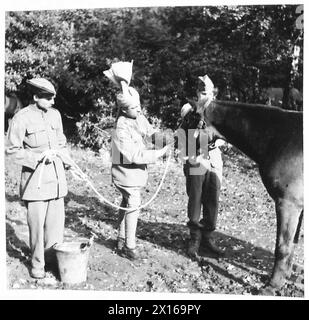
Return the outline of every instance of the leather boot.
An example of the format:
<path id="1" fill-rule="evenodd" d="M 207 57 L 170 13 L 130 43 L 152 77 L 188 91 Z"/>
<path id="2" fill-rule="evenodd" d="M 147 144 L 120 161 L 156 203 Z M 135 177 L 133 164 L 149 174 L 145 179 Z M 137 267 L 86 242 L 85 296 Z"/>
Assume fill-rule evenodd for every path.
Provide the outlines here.
<path id="1" fill-rule="evenodd" d="M 122 251 L 125 245 L 125 240 L 124 238 L 120 238 L 120 236 L 117 240 L 117 251 L 120 251 L 118 252 Z"/>
<path id="2" fill-rule="evenodd" d="M 190 228 L 190 238 L 189 240 L 187 253 L 191 258 L 195 258 L 198 254 L 199 249 L 201 241 L 202 235 L 201 230 L 198 228 Z"/>
<path id="3" fill-rule="evenodd" d="M 225 254 L 225 252 L 218 247 L 215 243 L 213 237 L 213 232 L 211 231 L 203 231 L 202 235 L 201 248 L 207 253 L 213 254 L 214 255 L 218 257 L 223 257 Z"/>
<path id="4" fill-rule="evenodd" d="M 125 244 L 124 246 L 121 252 L 120 251 L 120 256 L 121 256 L 128 259 L 132 261 L 134 261 L 138 260 L 138 256 L 137 251 L 136 249 L 131 249 L 127 247 L 126 246 Z"/>

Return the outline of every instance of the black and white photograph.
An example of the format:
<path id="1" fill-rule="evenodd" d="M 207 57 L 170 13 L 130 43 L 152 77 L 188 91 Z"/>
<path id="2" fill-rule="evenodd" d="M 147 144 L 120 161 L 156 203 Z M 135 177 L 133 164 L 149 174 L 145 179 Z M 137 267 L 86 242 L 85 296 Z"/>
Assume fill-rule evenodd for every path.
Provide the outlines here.
<path id="1" fill-rule="evenodd" d="M 304 3 L 280 1 L 276 3 L 183 2 L 95 1 L 88 3 L 25 3 L 4 5 L 2 41 L 4 105 L 3 124 L 3 203 L 1 248 L 3 264 L 1 295 L 4 299 L 28 297 L 32 299 L 87 296 L 105 299 L 163 299 L 282 299 L 305 300 L 304 175 L 304 42 Z M 198 314 L 198 306 L 184 305 L 180 311 Z M 112 314 L 126 311 L 112 309 Z"/>

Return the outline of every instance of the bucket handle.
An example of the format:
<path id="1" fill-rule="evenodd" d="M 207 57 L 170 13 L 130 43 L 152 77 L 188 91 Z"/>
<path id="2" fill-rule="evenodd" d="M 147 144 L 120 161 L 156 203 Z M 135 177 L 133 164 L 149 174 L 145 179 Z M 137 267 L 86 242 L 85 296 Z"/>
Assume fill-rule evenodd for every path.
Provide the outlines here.
<path id="1" fill-rule="evenodd" d="M 57 242 L 55 243 L 50 247 L 55 250 L 55 247 L 59 244 Z"/>

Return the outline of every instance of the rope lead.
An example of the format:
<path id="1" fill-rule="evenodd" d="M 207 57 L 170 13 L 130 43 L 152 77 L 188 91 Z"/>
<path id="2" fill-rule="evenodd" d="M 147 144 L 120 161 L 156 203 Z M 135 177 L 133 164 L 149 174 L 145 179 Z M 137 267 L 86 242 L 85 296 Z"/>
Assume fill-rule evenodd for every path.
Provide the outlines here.
<path id="1" fill-rule="evenodd" d="M 117 209 L 128 211 L 133 211 L 142 209 L 149 205 L 155 198 L 159 192 L 162 186 L 167 173 L 170 162 L 172 155 L 172 150 L 170 150 L 168 158 L 166 164 L 164 172 L 159 185 L 156 191 L 149 201 L 142 205 L 138 207 L 134 208 L 129 208 L 121 207 L 112 203 L 103 196 L 98 191 L 88 177 L 73 160 L 59 151 L 55 150 L 48 150 L 42 153 L 43 157 L 39 175 L 38 184 L 38 188 L 40 188 L 41 182 L 42 177 L 46 161 L 47 161 L 49 156 L 53 157 L 57 156 L 61 158 L 66 158 L 71 165 L 71 166 L 75 168 L 78 174 L 82 177 L 82 181 L 84 181 L 88 184 L 98 197 L 101 202 L 104 202 Z M 77 177 L 71 171 L 73 177 L 77 179 Z"/>

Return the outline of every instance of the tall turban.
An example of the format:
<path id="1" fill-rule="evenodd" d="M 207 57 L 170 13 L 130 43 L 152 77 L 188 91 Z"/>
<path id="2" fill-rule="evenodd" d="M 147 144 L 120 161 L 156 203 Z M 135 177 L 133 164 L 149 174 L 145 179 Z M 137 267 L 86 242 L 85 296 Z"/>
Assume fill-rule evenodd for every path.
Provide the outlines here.
<path id="1" fill-rule="evenodd" d="M 124 81 L 129 85 L 131 80 L 132 74 L 132 72 L 133 60 L 130 62 L 121 62 L 123 61 L 117 62 L 112 64 L 110 69 L 103 72 L 105 76 L 109 78 L 110 81 L 114 83 L 117 87 L 121 87 L 121 82 Z"/>
<path id="2" fill-rule="evenodd" d="M 118 87 L 122 89 L 122 92 L 117 95 L 117 104 L 121 109 L 125 109 L 131 106 L 140 106 L 140 98 L 138 92 L 134 88 L 129 86 L 132 76 L 132 72 L 133 60 L 130 62 L 119 62 L 113 63 L 110 69 L 104 71 L 104 75 L 108 77 L 110 81 L 111 81 Z"/>
<path id="3" fill-rule="evenodd" d="M 214 99 L 214 87 L 213 83 L 210 78 L 206 75 L 204 76 L 199 76 L 198 78 L 204 83 L 205 89 L 203 93 L 204 94 L 199 95 L 197 105 L 197 112 L 202 114 L 204 111 L 208 106 Z"/>

